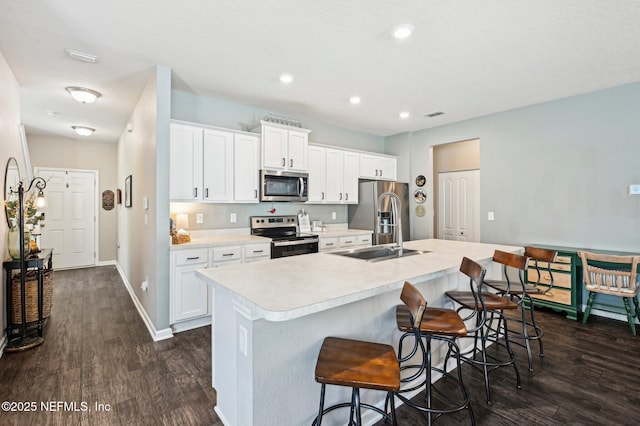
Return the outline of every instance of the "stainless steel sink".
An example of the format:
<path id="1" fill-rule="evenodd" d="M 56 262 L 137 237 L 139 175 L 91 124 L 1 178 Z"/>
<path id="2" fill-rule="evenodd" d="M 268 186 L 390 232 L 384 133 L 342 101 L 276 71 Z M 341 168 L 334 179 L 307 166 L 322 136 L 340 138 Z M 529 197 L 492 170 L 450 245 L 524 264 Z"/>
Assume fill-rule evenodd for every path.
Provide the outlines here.
<path id="1" fill-rule="evenodd" d="M 420 254 L 429 253 L 428 251 L 409 249 L 404 248 L 401 256 L 399 256 L 399 247 L 381 246 L 373 246 L 371 247 L 335 252 L 330 253 L 337 255 L 365 260 L 369 262 L 375 262 Z"/>

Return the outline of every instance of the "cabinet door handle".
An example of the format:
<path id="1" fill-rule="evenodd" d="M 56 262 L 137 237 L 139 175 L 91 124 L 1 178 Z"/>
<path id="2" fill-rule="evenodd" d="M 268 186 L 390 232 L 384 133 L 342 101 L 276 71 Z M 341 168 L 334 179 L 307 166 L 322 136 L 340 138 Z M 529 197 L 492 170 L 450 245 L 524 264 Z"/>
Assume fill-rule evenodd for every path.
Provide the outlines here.
<path id="1" fill-rule="evenodd" d="M 257 199 L 258 197 L 258 192 L 256 188 L 254 191 L 254 198 Z"/>
<path id="2" fill-rule="evenodd" d="M 345 201 L 348 201 L 348 193 L 345 193 Z"/>
<path id="3" fill-rule="evenodd" d="M 205 198 L 208 198 L 209 197 L 209 193 L 208 188 L 205 188 Z"/>
<path id="4" fill-rule="evenodd" d="M 354 242 L 351 240 L 347 241 L 344 242 L 347 244 L 351 244 Z"/>
<path id="5" fill-rule="evenodd" d="M 290 159 L 290 166 L 288 167 L 293 167 L 293 159 Z"/>
<path id="6" fill-rule="evenodd" d="M 193 193 L 194 198 L 197 198 L 198 194 L 197 188 L 198 187 L 194 188 Z"/>
<path id="7" fill-rule="evenodd" d="M 326 246 L 330 246 L 334 245 L 334 243 L 326 243 Z"/>
<path id="8" fill-rule="evenodd" d="M 322 194 L 322 195 L 321 199 L 324 200 L 325 199 L 325 195 L 324 191 L 320 193 Z"/>
<path id="9" fill-rule="evenodd" d="M 382 169 L 380 169 L 379 172 L 379 176 L 382 177 L 383 176 Z"/>
<path id="10" fill-rule="evenodd" d="M 375 176 L 378 176 L 378 171 L 379 170 L 375 169 Z"/>
<path id="11" fill-rule="evenodd" d="M 201 257 L 198 256 L 194 256 L 196 257 L 187 257 L 187 260 L 197 260 Z"/>
<path id="12" fill-rule="evenodd" d="M 283 156 L 282 161 L 282 166 L 284 167 L 286 164 L 286 160 Z"/>
<path id="13" fill-rule="evenodd" d="M 265 251 L 263 250 L 253 250 L 254 255 L 256 253 L 262 253 Z"/>
<path id="14" fill-rule="evenodd" d="M 222 256 L 224 257 L 233 256 L 234 253 L 223 253 Z"/>
<path id="15" fill-rule="evenodd" d="M 342 193 L 339 193 L 339 200 L 342 200 Z"/>

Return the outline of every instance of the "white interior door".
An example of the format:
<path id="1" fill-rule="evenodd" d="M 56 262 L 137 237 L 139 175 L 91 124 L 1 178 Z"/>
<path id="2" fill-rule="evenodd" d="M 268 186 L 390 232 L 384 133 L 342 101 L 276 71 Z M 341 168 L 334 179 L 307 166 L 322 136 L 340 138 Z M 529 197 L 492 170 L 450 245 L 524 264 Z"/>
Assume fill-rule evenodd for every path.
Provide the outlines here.
<path id="1" fill-rule="evenodd" d="M 95 265 L 96 243 L 95 231 L 96 227 L 96 190 L 97 172 L 53 169 L 39 169 L 35 172 L 47 181 L 45 192 L 47 207 L 43 209 L 45 213 L 45 225 L 42 229 L 41 246 L 53 249 L 53 262 L 54 268 L 70 268 Z"/>
<path id="2" fill-rule="evenodd" d="M 438 204 L 438 239 L 480 242 L 479 221 L 479 170 L 465 171 L 439 173 L 438 178 L 439 197 Z"/>

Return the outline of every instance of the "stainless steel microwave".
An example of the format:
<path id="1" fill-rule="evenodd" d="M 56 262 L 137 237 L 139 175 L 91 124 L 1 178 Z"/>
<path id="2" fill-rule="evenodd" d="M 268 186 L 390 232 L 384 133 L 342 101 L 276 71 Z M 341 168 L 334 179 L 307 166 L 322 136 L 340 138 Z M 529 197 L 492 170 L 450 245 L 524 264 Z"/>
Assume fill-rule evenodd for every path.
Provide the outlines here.
<path id="1" fill-rule="evenodd" d="M 308 173 L 296 173 L 283 171 L 265 170 L 261 170 L 260 173 L 260 201 L 266 201 L 305 202 L 308 198 L 307 192 L 308 184 Z"/>

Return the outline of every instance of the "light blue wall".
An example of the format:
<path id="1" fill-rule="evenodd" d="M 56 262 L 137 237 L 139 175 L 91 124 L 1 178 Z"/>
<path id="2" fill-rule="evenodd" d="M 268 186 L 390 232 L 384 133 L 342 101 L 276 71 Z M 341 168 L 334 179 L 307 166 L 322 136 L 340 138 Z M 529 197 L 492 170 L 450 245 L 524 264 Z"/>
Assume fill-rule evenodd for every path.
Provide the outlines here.
<path id="1" fill-rule="evenodd" d="M 408 135 L 387 138 L 387 152 L 399 151 L 401 166 L 412 168 L 411 176 L 428 169 L 429 148 L 437 144 L 480 138 L 481 184 L 481 241 L 486 242 L 517 244 L 540 243 L 637 252 L 640 248 L 640 196 L 628 195 L 628 185 L 640 183 L 640 82 L 615 88 L 540 104 L 417 132 Z M 415 239 L 428 236 L 429 227 L 421 227 L 423 235 L 414 235 Z M 487 211 L 495 211 L 495 221 L 487 221 Z M 411 140 L 409 149 L 405 146 L 407 138 Z M 397 143 L 404 144 L 394 150 Z"/>
<path id="2" fill-rule="evenodd" d="M 311 220 L 322 220 L 326 223 L 347 223 L 347 205 L 311 205 L 299 203 L 220 204 L 193 203 L 171 203 L 171 213 L 186 212 L 190 214 L 190 229 L 249 228 L 249 217 L 253 215 L 267 215 L 269 210 L 276 208 L 276 214 L 295 214 L 303 208 L 309 213 Z M 251 131 L 260 125 L 260 120 L 268 113 L 278 113 L 278 111 L 269 111 L 249 106 L 173 90 L 171 98 L 171 118 L 186 121 L 245 131 Z M 312 130 L 309 136 L 311 142 L 320 143 L 373 152 L 384 153 L 385 145 L 383 137 L 364 133 L 329 125 L 305 116 L 295 116 L 302 122 L 302 126 Z M 204 224 L 195 224 L 195 213 L 204 213 Z M 231 224 L 229 220 L 230 213 L 237 213 L 237 222 Z M 336 219 L 331 218 L 335 211 Z"/>

